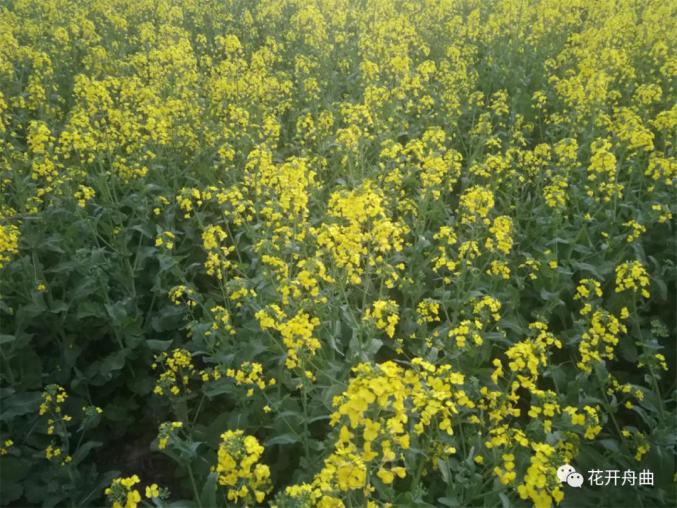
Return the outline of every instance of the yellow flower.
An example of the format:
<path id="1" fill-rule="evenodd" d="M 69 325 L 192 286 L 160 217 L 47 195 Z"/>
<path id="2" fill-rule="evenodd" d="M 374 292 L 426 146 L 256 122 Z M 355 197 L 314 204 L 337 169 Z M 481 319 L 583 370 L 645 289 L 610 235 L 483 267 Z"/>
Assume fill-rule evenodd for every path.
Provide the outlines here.
<path id="1" fill-rule="evenodd" d="M 19 230 L 15 225 L 6 225 L 0 224 L 0 269 L 4 267 L 10 260 L 12 256 L 18 254 Z"/>
<path id="2" fill-rule="evenodd" d="M 648 289 L 650 282 L 649 276 L 644 266 L 638 261 L 624 262 L 616 267 L 616 286 L 615 291 L 618 293 L 629 290 L 633 292 L 639 291 L 642 297 L 649 298 L 650 296 Z"/>
<path id="3" fill-rule="evenodd" d="M 162 353 L 156 356 L 152 369 L 157 369 L 160 365 L 164 371 L 160 373 L 153 391 L 157 395 L 164 396 L 171 395 L 176 397 L 184 393 L 190 392 L 189 381 L 198 373 L 193 363 L 191 354 L 188 350 L 181 348 L 173 349 L 170 354 Z"/>
<path id="4" fill-rule="evenodd" d="M 155 247 L 162 247 L 166 249 L 171 251 L 174 247 L 175 239 L 175 235 L 170 231 L 165 231 L 156 236 L 155 243 Z"/>
<path id="5" fill-rule="evenodd" d="M 494 195 L 490 190 L 480 186 L 475 186 L 466 190 L 460 198 L 460 207 L 463 215 L 460 221 L 464 224 L 471 224 L 477 221 L 487 224 L 490 222 L 488 218 L 489 212 L 494 206 Z"/>
<path id="6" fill-rule="evenodd" d="M 221 436 L 221 441 L 218 451 L 218 461 L 216 469 L 219 484 L 227 487 L 227 500 L 234 502 L 241 501 L 248 504 L 255 502 L 262 503 L 266 495 L 272 488 L 270 481 L 270 472 L 268 466 L 258 463 L 264 450 L 255 437 L 250 435 L 245 435 L 242 430 L 224 432 Z"/>
<path id="7" fill-rule="evenodd" d="M 153 483 L 145 488 L 145 496 L 150 499 L 155 498 L 160 496 L 160 492 L 159 488 L 157 484 Z"/>
<path id="8" fill-rule="evenodd" d="M 388 337 L 393 338 L 395 334 L 396 327 L 399 321 L 398 310 L 399 312 L 399 306 L 394 300 L 376 300 L 373 304 L 371 309 L 367 309 L 363 317 L 363 320 L 373 322 L 376 328 L 385 332 Z"/>
<path id="9" fill-rule="evenodd" d="M 10 439 L 5 439 L 2 445 L 0 445 L 0 457 L 8 454 L 9 453 L 9 449 L 14 445 L 14 441 Z"/>
<path id="10" fill-rule="evenodd" d="M 87 202 L 94 198 L 96 194 L 94 190 L 90 187 L 83 185 L 79 185 L 79 190 L 74 193 L 74 197 L 78 200 L 78 205 L 80 208 L 84 208 Z"/>
<path id="11" fill-rule="evenodd" d="M 141 494 L 133 487 L 142 481 L 136 474 L 129 477 L 121 477 L 114 479 L 110 486 L 105 489 L 105 493 L 112 505 L 124 508 L 136 508 L 141 501 Z"/>

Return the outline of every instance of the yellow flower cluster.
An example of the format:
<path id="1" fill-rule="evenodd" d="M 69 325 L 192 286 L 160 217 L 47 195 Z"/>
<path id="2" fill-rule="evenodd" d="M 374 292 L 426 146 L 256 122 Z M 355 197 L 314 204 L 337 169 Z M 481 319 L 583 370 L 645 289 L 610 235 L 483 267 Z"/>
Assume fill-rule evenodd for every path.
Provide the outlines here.
<path id="1" fill-rule="evenodd" d="M 527 339 L 517 343 L 509 348 L 505 354 L 509 361 L 508 366 L 515 379 L 512 383 L 510 397 L 514 400 L 518 399 L 517 390 L 521 387 L 530 390 L 535 390 L 539 373 L 548 365 L 547 354 L 552 347 L 560 349 L 563 344 L 549 332 L 546 324 L 541 322 L 530 323 L 529 328 L 535 332 L 536 336 L 532 339 Z"/>
<path id="2" fill-rule="evenodd" d="M 609 150 L 612 146 L 608 139 L 598 139 L 591 144 L 591 151 L 590 164 L 588 167 L 588 173 L 587 180 L 589 184 L 587 188 L 587 194 L 597 200 L 607 203 L 613 198 L 618 198 L 623 190 L 623 184 L 618 183 L 617 178 L 617 160 L 614 154 Z"/>
<path id="3" fill-rule="evenodd" d="M 651 448 L 650 443 L 649 443 L 645 434 L 635 428 L 623 428 L 621 433 L 624 438 L 630 440 L 634 446 L 636 451 L 635 452 L 634 459 L 639 463 L 642 459 Z"/>
<path id="4" fill-rule="evenodd" d="M 384 174 L 384 184 L 389 188 L 389 192 L 400 196 L 403 200 L 400 208 L 415 212 L 416 208 L 411 208 L 406 204 L 408 192 L 404 189 L 405 182 L 415 180 L 419 188 L 417 193 L 420 198 L 438 200 L 445 194 L 452 190 L 460 175 L 462 157 L 460 153 L 447 147 L 447 134 L 440 127 L 432 127 L 424 132 L 420 138 L 414 138 L 404 145 L 391 139 L 384 141 L 381 146 L 380 159 L 379 165 Z"/>
<path id="5" fill-rule="evenodd" d="M 661 369 L 665 371 L 668 371 L 668 367 L 666 359 L 664 355 L 660 353 L 656 353 L 654 356 L 655 360 L 656 360 L 659 367 Z"/>
<path id="6" fill-rule="evenodd" d="M 668 186 L 673 186 L 674 182 L 677 177 L 677 160 L 673 157 L 666 158 L 662 156 L 663 154 L 659 152 L 652 153 L 646 170 L 645 175 L 651 178 L 655 181 L 661 182 Z"/>
<path id="7" fill-rule="evenodd" d="M 590 440 L 594 439 L 602 429 L 599 418 L 599 408 L 587 405 L 583 407 L 583 412 L 578 412 L 577 408 L 569 406 L 563 407 L 563 412 L 568 415 L 573 425 L 585 427 L 584 437 Z"/>
<path id="8" fill-rule="evenodd" d="M 275 244 L 283 246 L 294 240 L 300 241 L 304 239 L 306 231 L 305 225 L 308 215 L 309 191 L 315 186 L 315 171 L 310 168 L 308 159 L 292 157 L 281 165 L 274 164 L 272 160 L 272 153 L 267 146 L 259 146 L 250 152 L 245 168 L 245 184 L 253 193 L 252 199 L 257 205 L 261 217 L 269 226 L 273 234 L 272 239 Z"/>
<path id="9" fill-rule="evenodd" d="M 419 302 L 416 308 L 417 316 L 417 322 L 420 326 L 426 323 L 435 323 L 440 321 L 440 302 L 436 300 L 428 298 Z"/>
<path id="10" fill-rule="evenodd" d="M 487 238 L 485 245 L 489 251 L 497 250 L 504 254 L 509 254 L 512 248 L 513 243 L 512 236 L 512 220 L 506 216 L 500 216 L 495 218 L 489 230 L 493 236 L 493 238 Z"/>
<path id="11" fill-rule="evenodd" d="M 270 473 L 268 466 L 259 462 L 264 449 L 254 436 L 246 435 L 240 430 L 224 432 L 221 436 L 221 441 L 218 451 L 218 461 L 215 470 L 218 476 L 218 483 L 227 489 L 226 498 L 229 503 L 235 503 L 242 502 L 246 504 L 259 503 L 263 502 L 267 493 L 271 490 Z"/>
<path id="12" fill-rule="evenodd" d="M 231 368 L 226 370 L 226 375 L 234 380 L 236 385 L 248 387 L 247 392 L 247 396 L 250 397 L 253 395 L 255 386 L 262 390 L 269 386 L 272 386 L 276 384 L 275 378 L 271 378 L 267 382 L 263 375 L 263 368 L 261 364 L 256 362 L 243 362 L 238 369 L 233 369 Z"/>
<path id="13" fill-rule="evenodd" d="M 236 333 L 232 325 L 230 313 L 227 309 L 222 306 L 217 306 L 211 307 L 210 311 L 214 319 L 212 326 L 212 330 L 223 330 L 232 335 Z"/>
<path id="14" fill-rule="evenodd" d="M 602 298 L 603 294 L 602 288 L 600 283 L 594 279 L 584 278 L 579 281 L 573 300 L 581 300 L 584 304 L 579 313 L 584 316 L 588 314 L 592 311 L 592 306 L 591 301 Z"/>
<path id="15" fill-rule="evenodd" d="M 42 395 L 42 400 L 38 412 L 39 416 L 47 416 L 46 424 L 47 428 L 46 431 L 47 435 L 57 439 L 58 443 L 52 439 L 44 451 L 44 455 L 47 459 L 63 466 L 71 462 L 73 458 L 69 454 L 69 433 L 67 426 L 72 420 L 72 416 L 64 413 L 63 407 L 68 397 L 68 395 L 64 388 L 58 385 L 47 385 Z"/>
<path id="16" fill-rule="evenodd" d="M 11 260 L 12 256 L 18 254 L 19 234 L 19 230 L 16 226 L 9 224 L 8 225 L 0 224 L 0 270 Z"/>
<path id="17" fill-rule="evenodd" d="M 447 272 L 454 272 L 457 267 L 457 263 L 454 259 L 453 251 L 452 253 L 449 248 L 457 243 L 457 238 L 452 228 L 448 226 L 441 226 L 438 232 L 433 235 L 433 239 L 439 242 L 437 249 L 438 253 L 434 260 L 433 271 L 438 272 L 444 268 Z M 451 279 L 445 276 L 445 283 L 449 283 Z"/>
<path id="18" fill-rule="evenodd" d="M 309 257 L 298 261 L 295 268 L 277 256 L 263 255 L 261 259 L 277 282 L 283 305 L 289 305 L 293 302 L 300 302 L 309 297 L 316 298 L 322 303 L 326 303 L 326 297 L 320 296 L 321 284 L 335 282 L 334 278 L 330 276 L 325 265 L 321 259 Z"/>
<path id="19" fill-rule="evenodd" d="M 314 330 L 321 323 L 317 317 L 311 317 L 308 313 L 301 311 L 290 317 L 285 314 L 279 306 L 273 304 L 266 309 L 259 310 L 255 315 L 260 327 L 264 330 L 275 330 L 281 334 L 283 343 L 287 349 L 287 357 L 284 364 L 290 369 L 303 365 L 304 359 L 311 358 L 321 346 L 320 342 L 314 335 Z"/>
<path id="20" fill-rule="evenodd" d="M 474 302 L 472 307 L 473 313 L 479 318 L 486 317 L 489 322 L 489 318 L 494 321 L 500 321 L 500 311 L 502 306 L 500 301 L 493 297 L 488 295 L 485 295 Z"/>
<path id="21" fill-rule="evenodd" d="M 203 247 L 207 254 L 207 259 L 204 265 L 209 275 L 214 276 L 219 280 L 223 280 L 225 272 L 232 267 L 232 262 L 227 258 L 236 248 L 231 245 L 224 245 L 227 238 L 226 232 L 219 225 L 210 225 L 202 232 Z"/>
<path id="22" fill-rule="evenodd" d="M 155 357 L 153 391 L 169 411 L 158 428 L 157 447 L 172 457 L 184 438 L 202 439 L 210 417 L 223 418 L 233 392 L 244 429 L 223 433 L 211 479 L 226 489 L 226 505 L 379 506 L 438 502 L 452 490 L 457 504 L 531 503 L 543 507 L 561 502 L 566 489 L 555 482 L 554 468 L 582 453 L 620 443 L 630 458 L 643 459 L 675 409 L 663 400 L 674 353 L 665 301 L 677 177 L 674 43 L 677 38 L 672 3 L 643 0 L 360 1 L 14 0 L 0 8 L 0 336 L 8 370 L 0 375 L 10 391 L 26 389 L 23 361 L 67 346 L 68 373 L 109 351 L 79 337 L 77 295 L 65 283 L 111 292 L 80 307 L 85 316 L 113 300 L 147 315 L 127 323 L 180 344 Z M 70 409 L 76 398 L 57 385 L 46 386 L 39 408 L 40 466 L 76 479 L 92 459 L 74 447 Z M 271 502 L 272 481 L 261 444 L 291 426 L 299 443 L 278 442 L 270 452 L 302 454 L 290 475 L 273 473 L 280 491 Z M 141 505 L 141 480 L 131 476 L 114 480 L 105 493 L 116 508 Z M 29 415 L 17 414 L 8 421 L 10 435 L 0 451 L 30 461 L 22 432 Z M 147 358 L 160 341 L 121 341 L 118 356 L 128 362 Z M 69 382 L 58 362 L 44 361 L 38 376 L 88 394 L 85 385 Z M 107 279 L 83 285 L 68 273 L 82 264 L 84 275 Z M 88 269 L 89 252 L 105 256 L 110 269 Z M 159 506 L 166 489 L 144 484 L 146 496 Z M 34 340 L 52 323 L 62 343 Z M 198 444 L 201 452 L 217 445 L 213 435 Z M 84 422 L 99 417 L 95 406 L 87 406 Z M 323 456 L 316 439 L 329 432 Z M 211 474 L 197 466 L 189 476 Z M 141 384 L 126 385 L 138 397 Z M 646 495 L 663 496 L 664 485 Z"/>
<path id="23" fill-rule="evenodd" d="M 590 319 L 590 325 L 587 331 L 582 334 L 579 346 L 580 361 L 576 364 L 580 369 L 588 373 L 592 372 L 592 366 L 604 359 L 613 360 L 615 356 L 615 349 L 620 339 L 620 334 L 627 332 L 627 327 L 614 315 L 604 310 L 595 310 Z"/>
<path id="24" fill-rule="evenodd" d="M 535 508 L 548 508 L 552 506 L 553 502 L 557 504 L 564 498 L 564 493 L 557 478 L 553 473 L 561 464 L 553 447 L 546 443 L 533 443 L 532 448 L 534 452 L 530 460 L 530 463 L 523 481 L 517 488 L 520 498 L 525 500 L 530 499 Z"/>
<path id="25" fill-rule="evenodd" d="M 72 457 L 66 454 L 65 448 L 57 446 L 53 444 L 49 444 L 45 450 L 44 453 L 46 459 L 57 463 L 62 465 L 66 465 L 72 461 Z"/>
<path id="26" fill-rule="evenodd" d="M 460 208 L 462 212 L 461 221 L 464 224 L 471 224 L 479 221 L 487 225 L 491 224 L 488 218 L 489 211 L 494 207 L 495 202 L 493 193 L 487 188 L 479 186 L 475 186 L 466 190 L 462 195 L 460 199 Z"/>
<path id="27" fill-rule="evenodd" d="M 11 439 L 5 439 L 0 446 L 0 457 L 8 454 L 10 449 L 14 444 L 14 441 Z"/>
<path id="28" fill-rule="evenodd" d="M 398 313 L 399 309 L 397 302 L 390 300 L 378 300 L 373 303 L 372 308 L 367 308 L 363 316 L 363 321 L 373 322 L 377 329 L 384 331 L 388 337 L 393 338 L 399 319 Z"/>
<path id="29" fill-rule="evenodd" d="M 87 202 L 93 199 L 97 195 L 94 189 L 88 186 L 80 184 L 77 190 L 74 194 L 75 199 L 78 201 L 78 205 L 80 208 L 84 208 Z"/>
<path id="30" fill-rule="evenodd" d="M 170 231 L 164 231 L 156 236 L 155 243 L 155 247 L 161 247 L 169 251 L 173 250 L 175 243 L 176 238 L 174 233 Z"/>
<path id="31" fill-rule="evenodd" d="M 344 190 L 333 193 L 330 198 L 327 213 L 335 222 L 324 224 L 317 232 L 317 245 L 329 255 L 333 263 L 345 270 L 348 280 L 353 284 L 359 284 L 366 268 L 389 275 L 386 285 L 393 288 L 398 276 L 391 265 L 389 272 L 386 256 L 402 251 L 405 236 L 408 230 L 405 224 L 391 220 L 388 215 L 383 196 L 372 181 L 365 180 L 360 187 L 351 191 Z"/>
<path id="32" fill-rule="evenodd" d="M 615 112 L 614 119 L 614 130 L 619 139 L 626 144 L 628 151 L 633 151 L 640 150 L 650 152 L 654 151 L 654 134 L 650 129 L 645 126 L 640 116 L 631 109 L 626 107 L 621 107 Z M 646 100 L 646 92 L 638 91 L 642 101 Z"/>
<path id="33" fill-rule="evenodd" d="M 140 492 L 134 487 L 141 482 L 137 474 L 129 477 L 119 477 L 114 479 L 109 487 L 105 488 L 105 493 L 109 500 L 113 508 L 136 508 L 142 499 Z"/>
<path id="34" fill-rule="evenodd" d="M 195 293 L 193 289 L 184 285 L 180 285 L 174 287 L 170 290 L 168 295 L 171 302 L 172 302 L 176 305 L 180 305 L 185 303 L 189 308 L 194 308 L 197 304 L 194 298 Z"/>
<path id="35" fill-rule="evenodd" d="M 162 489 L 155 483 L 148 485 L 145 489 L 145 497 L 150 500 L 157 498 L 167 497 L 166 489 Z"/>
<path id="36" fill-rule="evenodd" d="M 478 320 L 464 320 L 459 323 L 459 325 L 449 330 L 448 335 L 449 338 L 454 340 L 459 349 L 465 348 L 470 338 L 475 346 L 482 346 L 483 340 L 480 332 L 482 328 L 482 323 Z"/>
<path id="37" fill-rule="evenodd" d="M 178 421 L 172 422 L 164 422 L 160 424 L 157 439 L 158 449 L 162 450 L 166 449 L 167 445 L 174 435 L 179 429 L 183 428 L 183 423 Z"/>
<path id="38" fill-rule="evenodd" d="M 391 484 L 396 476 L 401 478 L 406 475 L 406 469 L 398 464 L 402 451 L 409 449 L 412 437 L 422 435 L 428 427 L 438 428 L 450 436 L 453 435 L 453 418 L 465 408 L 469 409 L 475 406 L 463 390 L 464 376 L 453 371 L 449 365 L 436 366 L 419 358 L 412 360 L 412 368 L 403 368 L 392 362 L 387 362 L 376 366 L 361 364 L 353 369 L 355 376 L 345 392 L 334 400 L 335 411 L 330 420 L 333 426 L 341 425 L 335 453 L 338 457 L 333 461 L 351 459 L 357 471 L 365 470 L 350 481 L 341 476 L 340 469 L 335 472 L 335 485 L 320 473 L 319 487 L 322 492 L 331 491 L 336 488 L 340 491 L 365 488 L 366 466 L 377 466 L 376 475 L 383 483 Z M 333 463 L 329 458 L 325 468 Z"/>
<path id="39" fill-rule="evenodd" d="M 502 484 L 507 485 L 511 483 L 516 479 L 515 464 L 515 458 L 513 454 L 502 454 L 502 466 L 496 466 L 494 469 L 494 473 L 499 479 Z"/>
<path id="40" fill-rule="evenodd" d="M 636 241 L 642 234 L 646 232 L 646 226 L 643 225 L 634 220 L 630 220 L 623 224 L 626 227 L 630 230 L 625 240 L 629 243 Z"/>
<path id="41" fill-rule="evenodd" d="M 567 190 L 569 186 L 567 180 L 563 177 L 558 175 L 553 177 L 551 183 L 545 186 L 543 190 L 544 198 L 547 205 L 552 208 L 562 209 L 565 207 L 567 200 Z"/>
<path id="42" fill-rule="evenodd" d="M 597 280 L 586 278 L 582 278 L 579 283 L 576 290 L 576 295 L 574 296 L 574 300 L 579 300 L 579 299 L 584 301 L 589 299 L 592 297 L 596 298 L 600 298 L 604 295 L 600 284 Z"/>
<path id="43" fill-rule="evenodd" d="M 163 370 L 159 376 L 153 391 L 156 395 L 177 397 L 190 392 L 189 384 L 191 380 L 197 372 L 194 366 L 190 352 L 182 348 L 176 348 L 169 354 L 163 352 L 155 357 L 155 361 L 152 365 L 153 370 L 160 368 Z"/>
<path id="44" fill-rule="evenodd" d="M 642 297 L 647 298 L 651 297 L 648 289 L 650 282 L 649 276 L 644 266 L 638 261 L 628 261 L 617 266 L 615 271 L 616 275 L 616 282 L 615 291 L 618 293 L 629 290 L 635 293 L 639 291 Z"/>
<path id="45" fill-rule="evenodd" d="M 672 219 L 673 215 L 671 211 L 668 206 L 663 204 L 656 203 L 652 205 L 652 211 L 655 212 L 657 216 L 656 219 L 659 224 L 664 224 Z"/>
<path id="46" fill-rule="evenodd" d="M 41 416 L 49 413 L 62 414 L 62 406 L 68 397 L 68 395 L 64 388 L 58 385 L 48 385 L 42 395 L 42 401 L 40 405 L 38 414 Z"/>
<path id="47" fill-rule="evenodd" d="M 195 207 L 200 207 L 204 203 L 202 194 L 198 188 L 182 188 L 176 196 L 176 201 L 179 207 L 184 213 L 184 218 L 189 218 L 194 211 Z"/>
<path id="48" fill-rule="evenodd" d="M 333 427 L 340 427 L 334 451 L 325 461 L 322 469 L 310 483 L 288 487 L 284 494 L 285 498 L 307 500 L 310 506 L 345 507 L 343 500 L 347 492 L 360 491 L 368 498 L 375 488 L 370 482 L 375 478 L 389 486 L 395 479 L 407 477 L 403 453 L 411 447 L 411 441 L 432 428 L 438 428 L 449 436 L 453 436 L 453 419 L 476 406 L 463 390 L 464 376 L 453 371 L 449 365 L 436 366 L 420 358 L 415 358 L 410 368 L 404 368 L 391 361 L 377 365 L 361 364 L 353 369 L 354 376 L 345 392 L 333 400 L 336 410 L 329 419 Z M 454 447 L 449 446 L 446 453 L 454 453 Z"/>

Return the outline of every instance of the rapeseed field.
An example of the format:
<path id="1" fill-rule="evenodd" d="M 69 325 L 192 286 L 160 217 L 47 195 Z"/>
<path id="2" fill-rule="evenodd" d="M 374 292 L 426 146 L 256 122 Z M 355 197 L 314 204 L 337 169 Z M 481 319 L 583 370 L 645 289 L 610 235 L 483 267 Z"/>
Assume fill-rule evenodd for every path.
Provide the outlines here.
<path id="1" fill-rule="evenodd" d="M 677 3 L 664 0 L 5 0 L 0 3 L 0 505 L 136 508 L 291 507 L 649 507 L 677 505 L 676 313 L 677 103 Z"/>

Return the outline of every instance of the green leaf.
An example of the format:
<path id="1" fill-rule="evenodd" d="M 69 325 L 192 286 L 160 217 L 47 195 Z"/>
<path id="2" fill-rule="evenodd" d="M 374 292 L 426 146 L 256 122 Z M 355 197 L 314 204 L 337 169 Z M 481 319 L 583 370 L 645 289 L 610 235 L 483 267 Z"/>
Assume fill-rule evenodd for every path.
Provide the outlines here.
<path id="1" fill-rule="evenodd" d="M 503 492 L 499 492 L 498 495 L 501 501 L 502 507 L 503 508 L 510 508 L 513 506 L 512 505 L 508 497 Z"/>
<path id="2" fill-rule="evenodd" d="M 20 498 L 23 493 L 26 477 L 30 470 L 30 463 L 25 459 L 21 459 L 11 456 L 0 457 L 0 485 L 2 485 L 2 490 L 0 494 L 0 502 L 5 506 L 11 505 L 11 502 Z"/>
<path id="3" fill-rule="evenodd" d="M 15 341 L 16 340 L 16 336 L 12 335 L 0 334 L 0 345 Z"/>
<path id="4" fill-rule="evenodd" d="M 229 379 L 223 378 L 216 381 L 212 382 L 203 386 L 202 391 L 207 397 L 212 398 L 224 394 L 232 394 L 236 392 L 236 390 L 232 383 Z"/>
<path id="5" fill-rule="evenodd" d="M 57 314 L 68 311 L 68 305 L 66 302 L 59 300 L 54 300 L 50 306 L 50 311 L 55 314 Z"/>
<path id="6" fill-rule="evenodd" d="M 84 301 L 78 305 L 76 316 L 77 320 L 81 320 L 88 317 L 93 317 L 98 318 L 104 316 L 104 311 L 103 306 L 99 303 L 91 301 Z"/>
<path id="7" fill-rule="evenodd" d="M 201 442 L 193 441 L 182 441 L 180 440 L 175 442 L 174 446 L 184 459 L 188 461 L 192 461 L 194 459 L 198 456 L 197 451 L 202 444 Z"/>
<path id="8" fill-rule="evenodd" d="M 444 482 L 446 485 L 450 484 L 451 478 L 451 476 L 447 462 L 443 460 L 438 458 L 437 461 L 438 470 L 441 474 Z"/>
<path id="9" fill-rule="evenodd" d="M 217 490 L 217 482 L 218 476 L 216 472 L 213 472 L 208 475 L 206 480 L 204 484 L 200 495 L 200 499 L 202 506 L 207 507 L 217 506 L 216 496 Z"/>
<path id="10" fill-rule="evenodd" d="M 113 304 L 105 304 L 105 307 L 111 320 L 112 325 L 116 327 L 122 327 L 127 317 L 127 312 L 123 303 L 121 302 L 116 302 Z"/>
<path id="11" fill-rule="evenodd" d="M 299 436 L 291 433 L 287 433 L 285 434 L 278 435 L 268 440 L 264 444 L 264 446 L 283 445 L 287 445 L 294 444 L 300 441 Z"/>
<path id="12" fill-rule="evenodd" d="M 2 399 L 0 406 L 3 410 L 0 414 L 0 421 L 8 421 L 17 416 L 22 416 L 30 413 L 37 412 L 41 398 L 41 392 L 37 391 L 35 392 L 29 392 L 19 393 Z"/>
<path id="13" fill-rule="evenodd" d="M 160 352 L 166 351 L 172 344 L 173 340 L 162 340 L 150 339 L 145 341 L 146 344 L 151 351 L 155 351 Z"/>
<path id="14" fill-rule="evenodd" d="M 85 459 L 93 449 L 100 447 L 103 443 L 96 441 L 88 441 L 79 447 L 73 455 L 72 460 L 73 465 L 77 465 Z"/>
<path id="15" fill-rule="evenodd" d="M 195 502 L 187 500 L 179 500 L 168 504 L 163 505 L 167 508 L 195 508 L 196 506 Z M 215 506 L 217 505 L 212 505 Z"/>

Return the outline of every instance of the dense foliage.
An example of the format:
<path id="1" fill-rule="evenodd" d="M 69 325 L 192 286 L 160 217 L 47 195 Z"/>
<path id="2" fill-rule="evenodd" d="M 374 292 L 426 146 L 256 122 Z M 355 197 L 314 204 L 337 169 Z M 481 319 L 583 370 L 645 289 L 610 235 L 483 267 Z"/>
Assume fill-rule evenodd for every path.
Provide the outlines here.
<path id="1" fill-rule="evenodd" d="M 675 506 L 677 434 L 675 399 L 675 238 L 677 4 L 659 0 L 4 0 L 0 13 L 0 504 L 15 506 L 312 506 Z M 565 462 L 579 470 L 651 470 L 654 486 L 571 487 L 561 484 L 554 471 Z"/>

